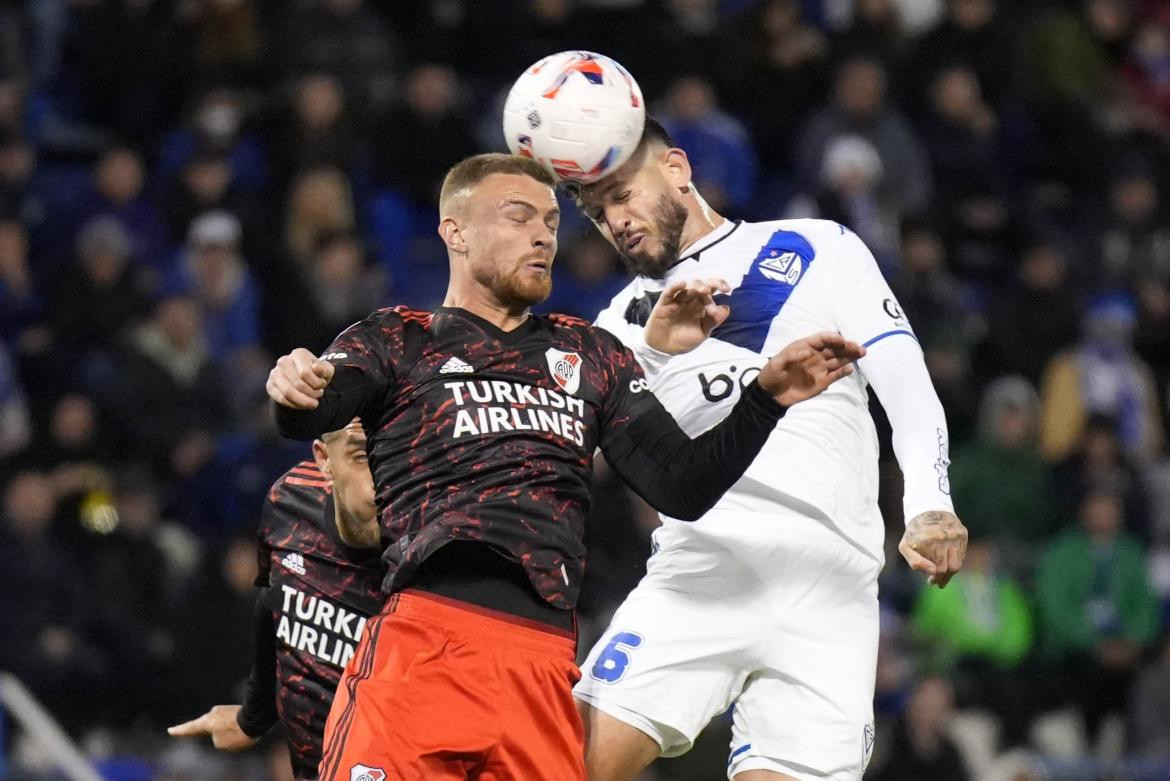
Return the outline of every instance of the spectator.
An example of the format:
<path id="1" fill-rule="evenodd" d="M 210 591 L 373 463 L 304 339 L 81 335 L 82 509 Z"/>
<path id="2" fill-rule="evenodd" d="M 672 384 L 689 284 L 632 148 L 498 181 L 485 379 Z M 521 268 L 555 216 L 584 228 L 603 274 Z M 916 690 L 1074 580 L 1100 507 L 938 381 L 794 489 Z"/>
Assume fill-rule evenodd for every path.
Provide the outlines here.
<path id="1" fill-rule="evenodd" d="M 737 120 L 719 109 L 714 91 L 709 82 L 697 77 L 688 77 L 676 81 L 669 89 L 664 110 L 658 117 L 677 145 L 686 150 L 692 166 L 694 182 L 713 209 L 743 213 L 750 208 L 755 191 L 757 168 L 754 149 L 745 127 Z"/>
<path id="2" fill-rule="evenodd" d="M 1125 453 L 1143 464 L 1161 450 L 1162 422 L 1150 370 L 1133 351 L 1133 333 L 1136 316 L 1133 300 L 1126 294 L 1109 294 L 1096 297 L 1086 313 L 1083 338 L 1079 344 L 1055 356 L 1045 369 L 1042 394 L 1043 406 L 1041 441 L 1045 456 L 1052 462 L 1068 456 L 1077 441 L 1089 416 L 1097 413 L 1114 418 Z"/>
<path id="3" fill-rule="evenodd" d="M 4 342 L 0 340 L 0 460 L 23 449 L 30 441 L 32 433 L 32 423 L 24 390 L 16 373 L 14 364 L 5 347 Z"/>
<path id="4" fill-rule="evenodd" d="M 860 0 L 854 4 L 853 15 L 847 27 L 833 37 L 833 50 L 839 56 L 869 56 L 883 63 L 891 72 L 898 73 L 902 71 L 911 41 L 903 28 L 900 9 L 897 0 Z"/>
<path id="5" fill-rule="evenodd" d="M 0 338 L 23 342 L 27 350 L 29 331 L 39 326 L 43 315 L 43 300 L 32 277 L 29 261 L 29 249 L 26 231 L 18 220 L 0 218 Z"/>
<path id="6" fill-rule="evenodd" d="M 949 271 L 945 247 L 936 229 L 926 220 L 911 218 L 902 221 L 899 260 L 896 274 L 892 280 L 891 286 L 897 295 L 897 300 L 920 339 L 930 342 L 937 335 L 951 328 L 956 319 L 965 320 L 960 326 L 963 331 L 975 332 L 982 326 L 972 316 L 962 317 L 969 306 L 963 284 Z"/>
<path id="7" fill-rule="evenodd" d="M 928 159 L 919 139 L 907 120 L 887 103 L 887 76 L 882 64 L 872 59 L 854 58 L 841 63 L 837 71 L 832 103 L 812 116 L 802 134 L 795 160 L 799 182 L 806 192 L 815 190 L 819 172 L 823 170 L 827 148 L 833 140 L 843 135 L 858 135 L 869 141 L 877 151 L 883 173 L 880 188 L 891 195 L 900 214 L 923 213 L 929 203 L 931 184 Z"/>
<path id="8" fill-rule="evenodd" d="M 1094 275 L 1105 288 L 1133 289 L 1137 279 L 1157 279 L 1170 284 L 1170 226 L 1163 215 L 1160 193 L 1153 165 L 1148 161 L 1134 161 L 1122 164 L 1114 173 L 1109 189 L 1108 208 L 1103 225 L 1098 229 L 1100 241 L 1087 273 Z"/>
<path id="9" fill-rule="evenodd" d="M 359 240 L 351 234 L 324 235 L 318 244 L 308 268 L 309 290 L 323 325 L 320 337 L 314 343 L 326 344 L 347 326 L 375 309 L 386 305 L 384 277 L 378 269 L 371 268 L 367 263 L 364 248 Z"/>
<path id="10" fill-rule="evenodd" d="M 971 777 L 956 744 L 946 735 L 946 729 L 953 715 L 953 693 L 950 684 L 942 678 L 932 677 L 923 680 L 915 686 L 903 715 L 897 724 L 887 762 L 871 775 L 877 781 L 936 781 L 941 778 L 950 781 L 964 781 Z"/>
<path id="11" fill-rule="evenodd" d="M 269 146 L 275 178 L 282 191 L 297 171 L 315 167 L 330 166 L 349 173 L 356 159 L 363 151 L 359 131 L 352 117 L 342 82 L 334 76 L 324 73 L 310 73 L 299 78 L 292 86 L 291 107 L 276 118 L 271 129 Z"/>
<path id="12" fill-rule="evenodd" d="M 120 221 L 131 244 L 129 252 L 141 262 L 157 267 L 161 266 L 170 248 L 169 238 L 160 213 L 144 190 L 146 174 L 143 161 L 137 153 L 125 147 L 119 147 L 111 150 L 102 157 L 94 171 L 94 191 L 82 209 L 80 225 L 84 225 L 95 217 L 110 216 Z"/>
<path id="13" fill-rule="evenodd" d="M 992 374 L 1019 374 L 1035 384 L 1040 382 L 1046 364 L 1050 358 L 1076 341 L 1079 329 L 1080 313 L 1075 294 L 1069 283 L 1066 256 L 1055 243 L 1036 239 L 1022 254 L 1017 273 L 1004 289 L 994 294 L 989 305 L 987 319 L 989 332 L 986 342 L 987 371 Z"/>
<path id="14" fill-rule="evenodd" d="M 254 196 L 236 186 L 230 159 L 218 153 L 198 153 L 189 160 L 178 177 L 165 189 L 162 200 L 172 239 L 175 243 L 185 241 L 195 218 L 209 211 L 227 211 L 240 221 L 244 239 L 250 241 L 258 237 L 265 221 Z"/>
<path id="15" fill-rule="evenodd" d="M 941 70 L 957 66 L 972 70 L 992 105 L 1001 106 L 1002 102 L 1009 99 L 1018 73 L 1017 56 L 1018 45 L 1006 20 L 1011 5 L 993 0 L 947 0 L 947 16 L 940 25 L 921 38 L 908 70 L 914 80 L 914 88 L 909 97 L 913 100 L 925 99 L 930 84 Z"/>
<path id="16" fill-rule="evenodd" d="M 1036 574 L 1036 590 L 1045 656 L 1060 672 L 1050 679 L 1059 694 L 1077 704 L 1082 710 L 1089 737 L 1095 739 L 1102 720 L 1107 714 L 1122 711 L 1142 653 L 1153 642 L 1158 630 L 1158 606 L 1147 579 L 1145 553 L 1139 542 L 1123 531 L 1122 504 L 1115 492 L 1097 489 L 1086 496 L 1081 506 L 1080 527 L 1069 531 L 1052 542 L 1039 561 Z"/>
<path id="17" fill-rule="evenodd" d="M 308 263 L 314 248 L 323 237 L 341 232 L 352 232 L 356 226 L 352 192 L 349 181 L 343 173 L 334 168 L 325 167 L 308 170 L 294 179 L 288 196 L 284 233 L 287 251 L 293 260 L 302 265 Z"/>
<path id="18" fill-rule="evenodd" d="M 952 495 L 974 537 L 992 541 L 1008 549 L 1018 550 L 1021 543 L 1036 543 L 1053 528 L 1054 509 L 1050 493 L 1049 470 L 1037 447 L 1037 432 L 1040 408 L 1038 395 L 1029 383 L 1021 377 L 1010 376 L 997 379 L 986 388 L 980 408 L 977 440 L 955 453 L 950 471 Z"/>
<path id="19" fill-rule="evenodd" d="M 239 189 L 248 192 L 258 192 L 268 185 L 267 162 L 262 144 L 245 126 L 246 108 L 244 97 L 235 90 L 222 86 L 208 88 L 195 102 L 187 123 L 168 134 L 164 139 L 155 172 L 166 182 L 179 175 L 191 159 L 201 154 L 223 156 L 231 162 L 232 180 Z"/>
<path id="20" fill-rule="evenodd" d="M 922 588 L 913 611 L 913 623 L 917 636 L 925 642 L 931 662 L 926 666 L 956 681 L 957 698 L 962 708 L 976 707 L 996 714 L 1004 730 L 1004 744 L 1009 747 L 1023 745 L 1027 740 L 1031 693 L 1022 666 L 1033 644 L 1033 626 L 1031 614 L 1023 589 L 1016 580 L 1004 573 L 997 564 L 996 547 L 977 534 L 975 540 L 968 548 L 963 577 L 945 590 Z"/>
<path id="21" fill-rule="evenodd" d="M 262 83 L 266 71 L 263 21 L 255 4 L 249 0 L 199 0 L 182 5 L 179 11 L 184 60 L 196 84 L 221 83 L 241 85 Z"/>

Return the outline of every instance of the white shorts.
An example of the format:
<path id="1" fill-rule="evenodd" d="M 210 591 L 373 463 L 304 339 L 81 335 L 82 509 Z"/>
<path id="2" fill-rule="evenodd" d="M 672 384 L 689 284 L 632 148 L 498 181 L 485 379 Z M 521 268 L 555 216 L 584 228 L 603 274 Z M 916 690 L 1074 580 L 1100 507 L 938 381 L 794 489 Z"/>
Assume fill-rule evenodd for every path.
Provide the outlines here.
<path id="1" fill-rule="evenodd" d="M 877 576 L 882 565 L 820 523 L 785 508 L 749 523 L 736 522 L 735 534 L 707 533 L 719 519 L 708 515 L 693 529 L 671 521 L 655 532 L 655 552 L 649 560 L 647 575 L 629 595 L 582 666 L 582 678 L 573 691 L 579 699 L 640 730 L 659 742 L 663 757 L 684 754 L 710 719 L 734 706 L 728 777 L 750 769 L 771 769 L 801 779 L 859 780 L 868 762 L 874 740 L 872 708 L 878 641 Z"/>

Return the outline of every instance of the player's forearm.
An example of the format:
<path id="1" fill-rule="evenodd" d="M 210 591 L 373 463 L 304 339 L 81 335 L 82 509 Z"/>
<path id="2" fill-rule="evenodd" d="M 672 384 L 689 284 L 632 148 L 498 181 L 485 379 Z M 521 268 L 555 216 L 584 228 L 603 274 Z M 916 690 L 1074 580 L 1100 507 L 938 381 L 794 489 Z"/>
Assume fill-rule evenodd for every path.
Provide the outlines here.
<path id="1" fill-rule="evenodd" d="M 257 738 L 265 734 L 277 720 L 276 697 L 276 651 L 275 627 L 271 610 L 267 605 L 262 591 L 257 597 L 253 620 L 255 653 L 244 702 L 236 718 L 240 728 L 248 737 Z"/>
<path id="2" fill-rule="evenodd" d="M 689 438 L 661 405 L 641 415 L 628 425 L 604 451 L 609 463 L 642 498 L 665 515 L 683 520 L 695 520 L 705 514 L 740 477 L 756 457 L 786 410 L 754 382 L 748 386 L 728 417 L 717 426 L 694 439 Z"/>
<path id="3" fill-rule="evenodd" d="M 350 422 L 376 393 L 376 386 L 358 369 L 343 366 L 338 368 L 315 408 L 305 410 L 295 409 L 274 403 L 275 417 L 278 430 L 283 437 L 299 440 L 309 440 L 328 432 L 340 429 Z"/>
<path id="4" fill-rule="evenodd" d="M 917 342 L 907 336 L 896 336 L 875 344 L 859 365 L 863 374 L 877 394 L 891 424 L 893 448 L 904 476 L 904 514 L 907 522 L 924 512 L 931 510 L 953 512 L 949 481 L 949 438 L 944 411 L 932 384 Z"/>

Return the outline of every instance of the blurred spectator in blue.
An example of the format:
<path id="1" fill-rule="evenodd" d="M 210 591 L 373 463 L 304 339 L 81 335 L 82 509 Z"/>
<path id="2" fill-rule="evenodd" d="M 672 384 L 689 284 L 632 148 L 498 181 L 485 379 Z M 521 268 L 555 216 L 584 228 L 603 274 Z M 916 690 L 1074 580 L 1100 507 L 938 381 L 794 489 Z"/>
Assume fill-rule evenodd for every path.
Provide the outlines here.
<path id="1" fill-rule="evenodd" d="M 229 427 L 232 422 L 225 408 L 224 389 L 228 387 L 224 376 L 212 361 L 205 337 L 198 302 L 190 295 L 171 295 L 158 301 L 151 317 L 131 334 L 117 368 L 118 381 L 104 388 L 103 404 L 110 409 L 127 456 L 167 465 L 175 472 L 190 471 L 207 460 L 214 449 L 213 432 Z"/>
<path id="2" fill-rule="evenodd" d="M 1079 344 L 1056 355 L 1046 367 L 1042 387 L 1043 413 L 1041 429 L 1042 448 L 1046 457 L 1053 462 L 1066 458 L 1079 441 L 1086 422 L 1093 413 L 1114 418 L 1124 451 L 1139 464 L 1144 464 L 1160 452 L 1162 443 L 1162 421 L 1150 368 L 1133 351 L 1133 334 L 1136 323 L 1136 312 L 1133 300 L 1128 294 L 1110 293 L 1099 295 L 1090 306 L 1084 318 L 1083 337 Z"/>
<path id="3" fill-rule="evenodd" d="M 715 92 L 710 83 L 702 77 L 689 76 L 672 83 L 658 118 L 680 148 L 685 150 L 692 166 L 694 183 L 714 210 L 742 213 L 751 208 L 758 171 L 754 148 L 747 130 L 739 121 L 719 108 Z"/>
<path id="4" fill-rule="evenodd" d="M 192 222 L 200 215 L 215 210 L 227 211 L 240 220 L 245 241 L 260 236 L 265 221 L 262 207 L 255 194 L 245 192 L 235 185 L 230 160 L 219 153 L 209 152 L 196 154 L 183 168 L 181 175 L 172 181 L 162 194 L 161 201 L 173 241 L 178 242 L 186 241 Z"/>
<path id="5" fill-rule="evenodd" d="M 1118 288 L 1133 289 L 1138 278 L 1156 278 L 1170 283 L 1170 225 L 1165 214 L 1157 180 L 1157 168 L 1152 160 L 1141 158 L 1123 161 L 1113 170 L 1109 186 L 1107 207 L 1094 233 L 1100 238 L 1085 270 L 1100 288 Z"/>
<path id="6" fill-rule="evenodd" d="M 153 201 L 144 190 L 146 173 L 143 161 L 137 153 L 126 147 L 116 147 L 105 154 L 95 167 L 93 191 L 82 205 L 74 231 L 95 217 L 108 215 L 119 220 L 126 230 L 131 243 L 130 253 L 136 260 L 156 268 L 161 267 L 169 253 L 171 245 L 167 229 L 160 213 Z"/>
<path id="7" fill-rule="evenodd" d="M 729 30 L 720 55 L 721 67 L 720 95 L 725 98 L 730 109 L 747 123 L 755 143 L 762 168 L 767 172 L 790 171 L 795 146 L 804 122 L 826 92 L 823 74 L 830 51 L 826 38 L 817 28 L 803 19 L 799 0 L 766 0 L 744 15 L 741 22 Z"/>
<path id="8" fill-rule="evenodd" d="M 832 39 L 832 50 L 838 58 L 859 55 L 870 56 L 883 63 L 891 73 L 901 73 L 912 40 L 903 27 L 899 6 L 897 0 L 857 0 L 853 5 L 852 16 L 845 28 L 836 32 Z"/>
<path id="9" fill-rule="evenodd" d="M 967 551 L 962 578 L 955 580 L 947 589 L 922 588 L 912 614 L 915 633 L 926 646 L 926 668 L 947 677 L 954 682 L 959 705 L 963 708 L 977 708 L 996 714 L 1004 731 L 1003 744 L 1009 747 L 1026 744 L 1031 692 L 1023 666 L 1035 640 L 1032 614 L 1022 586 L 998 565 L 995 545 L 977 532 Z"/>
<path id="10" fill-rule="evenodd" d="M 177 11 L 182 58 L 192 82 L 196 84 L 220 83 L 259 86 L 264 82 L 268 65 L 265 59 L 266 47 L 264 23 L 255 0 L 194 0 L 179 4 Z"/>
<path id="11" fill-rule="evenodd" d="M 32 422 L 25 393 L 13 362 L 3 341 L 0 341 L 0 460 L 22 450 L 29 443 L 32 436 Z"/>
<path id="12" fill-rule="evenodd" d="M 930 86 L 927 117 L 922 124 L 922 137 L 930 156 L 934 187 L 934 215 L 944 233 L 954 246 L 953 257 L 959 270 L 968 276 L 995 282 L 1002 278 L 1008 260 L 1005 240 L 1011 222 L 999 133 L 999 120 L 994 111 L 984 100 L 974 71 L 964 65 L 942 69 Z"/>
<path id="13" fill-rule="evenodd" d="M 47 406 L 48 424 L 20 457 L 22 462 L 50 474 L 57 496 L 64 502 L 76 501 L 89 492 L 108 490 L 113 481 L 110 473 L 115 457 L 101 419 L 101 414 L 90 395 L 70 390 Z"/>
<path id="14" fill-rule="evenodd" d="M 1094 415 L 1086 422 L 1079 442 L 1070 457 L 1058 464 L 1054 471 L 1055 484 L 1060 487 L 1060 510 L 1065 517 L 1073 517 L 1085 496 L 1092 492 L 1106 487 L 1118 496 L 1123 505 L 1126 530 L 1144 541 L 1150 540 L 1150 498 L 1141 472 L 1124 450 L 1120 441 L 1116 421 L 1107 415 Z"/>
<path id="15" fill-rule="evenodd" d="M 373 171 L 376 186 L 393 189 L 405 197 L 413 207 L 429 211 L 435 207 L 443 176 L 452 165 L 477 150 L 464 107 L 463 87 L 457 74 L 448 66 L 437 64 L 423 64 L 413 69 L 407 76 L 403 100 L 382 119 L 373 144 Z"/>
<path id="16" fill-rule="evenodd" d="M 896 294 L 897 300 L 920 340 L 933 341 L 933 335 L 950 328 L 957 322 L 970 321 L 963 329 L 974 332 L 980 327 L 971 316 L 966 315 L 968 304 L 962 282 L 952 274 L 948 267 L 946 249 L 937 231 L 931 222 L 918 218 L 907 218 L 901 222 L 900 250 L 896 273 L 891 280 L 891 287 Z"/>
<path id="17" fill-rule="evenodd" d="M 900 214 L 924 213 L 930 204 L 931 184 L 928 158 L 917 135 L 905 117 L 887 103 L 887 72 L 877 60 L 862 57 L 845 60 L 837 70 L 832 102 L 813 115 L 804 128 L 795 159 L 798 181 L 805 192 L 815 191 L 824 167 L 827 147 L 842 135 L 860 135 L 874 146 L 882 165 L 881 191 L 888 193 Z"/>
<path id="18" fill-rule="evenodd" d="M 27 332 L 38 325 L 43 317 L 44 303 L 43 298 L 34 281 L 29 264 L 29 249 L 26 231 L 18 220 L 0 217 L 0 338 L 9 340 L 15 345 L 21 345 Z"/>
<path id="19" fill-rule="evenodd" d="M 355 235 L 348 233 L 321 236 L 306 270 L 310 297 L 322 324 L 320 341 L 313 343 L 327 343 L 348 326 L 378 308 L 389 305 L 384 273 L 367 263 L 364 246 Z"/>
<path id="20" fill-rule="evenodd" d="M 938 26 L 921 37 L 907 71 L 911 84 L 909 97 L 913 102 L 926 99 L 930 85 L 941 71 L 955 66 L 973 71 L 982 87 L 988 101 L 999 109 L 1001 101 L 1008 99 L 1018 77 L 1018 42 L 1005 15 L 1010 8 L 1000 8 L 1000 0 L 948 0 L 946 17 Z"/>
<path id="21" fill-rule="evenodd" d="M 234 374 L 250 356 L 245 354 L 259 350 L 258 298 L 255 285 L 241 257 L 241 225 L 234 216 L 225 211 L 210 211 L 199 216 L 191 223 L 185 249 L 180 255 L 173 284 L 177 289 L 190 291 L 200 308 L 205 340 L 211 360 L 226 368 L 231 367 Z"/>
<path id="22" fill-rule="evenodd" d="M 103 682 L 109 660 L 87 639 L 86 630 L 90 620 L 89 587 L 77 562 L 52 538 L 51 527 L 58 505 L 49 477 L 37 471 L 20 471 L 13 474 L 4 489 L 0 535 L 0 591 L 5 595 L 4 632 L 0 632 L 0 667 L 18 676 L 64 725 L 75 733 L 92 724 L 108 692 Z M 77 692 L 87 692 L 87 696 L 79 697 Z"/>
<path id="23" fill-rule="evenodd" d="M 843 134 L 830 139 L 824 150 L 819 186 L 808 195 L 795 198 L 789 205 L 789 217 L 816 217 L 835 221 L 854 231 L 868 246 L 886 276 L 896 274 L 898 259 L 898 236 L 900 217 L 893 194 L 886 189 L 889 182 L 878 151 L 866 137 L 853 134 Z"/>
<path id="24" fill-rule="evenodd" d="M 1045 657 L 1055 668 L 1048 677 L 1056 695 L 1081 707 L 1090 739 L 1095 739 L 1102 719 L 1108 714 L 1122 711 L 1142 654 L 1156 638 L 1159 627 L 1158 605 L 1147 576 L 1145 551 L 1138 541 L 1123 531 L 1122 501 L 1109 489 L 1093 491 L 1086 496 L 1080 509 L 1080 526 L 1055 539 L 1039 560 L 1036 573 L 1036 593 Z"/>
<path id="25" fill-rule="evenodd" d="M 1038 449 L 1037 434 L 1040 405 L 1038 394 L 1026 379 L 1016 376 L 998 378 L 986 388 L 980 408 L 977 439 L 954 453 L 950 473 L 952 495 L 974 537 L 1003 543 L 1006 548 L 1019 547 L 1019 543 L 1036 543 L 1053 530 L 1054 512 L 1049 470 Z"/>
<path id="26" fill-rule="evenodd" d="M 1133 690 L 1128 720 L 1130 728 L 1129 743 L 1131 750 L 1139 756 L 1147 760 L 1170 761 L 1170 731 L 1165 728 L 1170 722 L 1170 633 L 1164 629 L 1160 641 L 1155 645 L 1156 652 L 1140 672 Z"/>
<path id="27" fill-rule="evenodd" d="M 30 233 L 34 233 L 48 220 L 50 209 L 50 193 L 43 178 L 37 176 L 37 162 L 36 151 L 32 144 L 18 134 L 0 135 L 0 216 L 19 218 Z"/>
<path id="28" fill-rule="evenodd" d="M 941 677 L 928 677 L 918 683 L 911 694 L 906 709 L 897 723 L 885 763 L 871 770 L 866 777 L 879 781 L 937 781 L 942 778 L 951 781 L 965 781 L 971 777 L 959 749 L 946 733 L 954 713 L 954 697 L 951 684 Z M 867 754 L 873 738 L 867 735 Z"/>
<path id="29" fill-rule="evenodd" d="M 242 190 L 252 192 L 260 191 L 268 185 L 267 161 L 261 141 L 245 127 L 245 102 L 241 93 L 226 87 L 213 87 L 203 92 L 193 105 L 188 122 L 168 134 L 163 140 L 155 172 L 164 182 L 180 175 L 187 163 L 198 154 L 207 153 L 225 156 L 231 162 L 233 182 Z"/>
<path id="30" fill-rule="evenodd" d="M 285 16 L 285 26 L 278 42 L 277 58 L 282 73 L 327 72 L 338 75 L 345 83 L 347 93 L 353 96 L 356 105 L 366 107 L 375 114 L 388 106 L 396 88 L 403 48 L 396 31 L 387 25 L 379 14 L 362 0 L 312 0 Z"/>
<path id="31" fill-rule="evenodd" d="M 362 153 L 360 131 L 352 114 L 341 80 L 327 73 L 309 73 L 292 82 L 290 103 L 270 121 L 268 150 L 274 181 L 282 192 L 296 172 L 314 167 L 331 166 L 348 173 L 353 172 L 355 159 Z"/>
<path id="32" fill-rule="evenodd" d="M 148 301 L 139 272 L 133 262 L 132 241 L 121 221 L 112 216 L 99 216 L 85 225 L 77 236 L 76 259 L 61 276 L 50 307 L 50 322 L 55 342 L 67 361 L 110 350 L 115 346 L 121 334 L 148 311 Z"/>
<path id="33" fill-rule="evenodd" d="M 600 311 L 608 307 L 613 297 L 625 287 L 629 280 L 613 247 L 595 231 L 590 231 L 578 239 L 562 244 L 553 269 L 554 278 L 551 295 L 540 307 L 541 311 L 564 313 L 592 321 Z"/>
<path id="34" fill-rule="evenodd" d="M 643 25 L 642 32 L 647 39 L 640 57 L 628 64 L 643 88 L 647 99 L 652 101 L 668 93 L 674 80 L 681 74 L 692 74 L 703 80 L 713 79 L 719 68 L 720 35 L 723 30 L 724 20 L 719 11 L 719 0 L 663 0 L 652 24 Z"/>
<path id="35" fill-rule="evenodd" d="M 1050 358 L 1076 341 L 1079 332 L 1080 312 L 1075 294 L 1069 283 L 1067 262 L 1064 252 L 1054 243 L 1037 237 L 1026 246 L 1020 257 L 1017 271 L 1007 285 L 992 294 L 987 313 L 988 336 L 984 346 L 986 370 L 989 374 L 1018 374 L 1038 385 L 1046 365 Z"/>

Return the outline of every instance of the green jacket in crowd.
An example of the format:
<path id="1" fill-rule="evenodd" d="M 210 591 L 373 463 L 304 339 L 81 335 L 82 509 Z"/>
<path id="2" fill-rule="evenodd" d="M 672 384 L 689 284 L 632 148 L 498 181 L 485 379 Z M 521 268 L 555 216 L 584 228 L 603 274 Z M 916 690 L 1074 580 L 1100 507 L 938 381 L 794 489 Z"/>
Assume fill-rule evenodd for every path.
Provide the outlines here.
<path id="1" fill-rule="evenodd" d="M 1122 532 L 1109 545 L 1095 546 L 1087 535 L 1079 529 L 1062 534 L 1043 553 L 1036 572 L 1036 595 L 1045 652 L 1052 657 L 1064 656 L 1070 653 L 1089 652 L 1100 642 L 1111 638 L 1131 640 L 1146 647 L 1155 639 L 1159 629 L 1158 602 L 1149 583 L 1144 550 L 1137 540 Z"/>
<path id="2" fill-rule="evenodd" d="M 1008 578 L 995 574 L 964 572 L 944 589 L 922 588 L 912 613 L 912 624 L 917 636 L 931 643 L 935 656 L 933 661 L 943 671 L 950 669 L 961 658 L 974 658 L 990 662 L 1006 669 L 1014 668 L 1025 658 L 1033 643 L 1033 622 L 1027 600 L 1021 588 Z"/>

